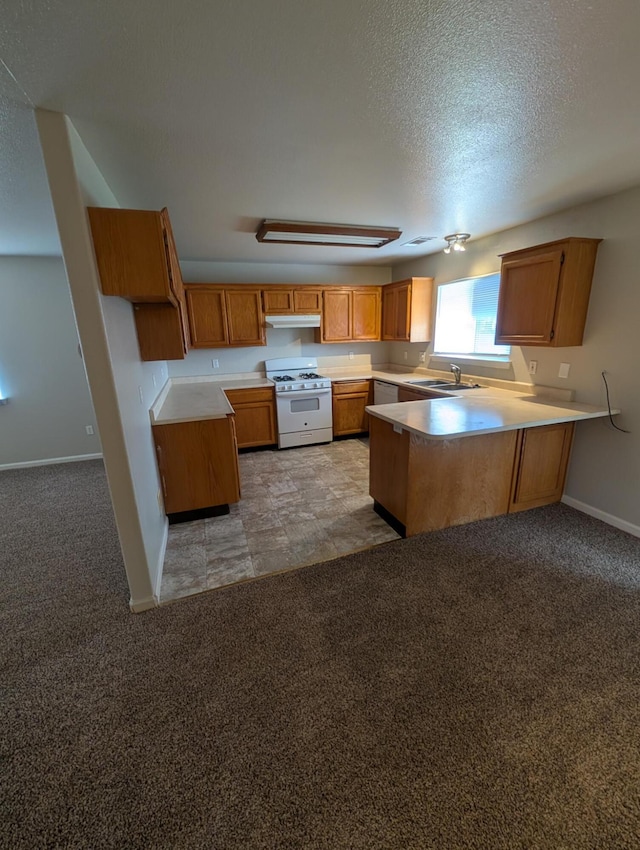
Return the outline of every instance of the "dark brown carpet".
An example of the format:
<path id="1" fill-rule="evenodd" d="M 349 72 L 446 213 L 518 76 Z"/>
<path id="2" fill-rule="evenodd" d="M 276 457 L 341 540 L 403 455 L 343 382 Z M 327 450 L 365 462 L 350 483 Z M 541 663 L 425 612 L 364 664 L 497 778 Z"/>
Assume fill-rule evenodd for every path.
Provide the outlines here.
<path id="1" fill-rule="evenodd" d="M 567 508 L 556 506 L 400 541 L 321 565 L 214 592 L 141 615 L 129 614 L 123 568 L 99 462 L 3 473 L 0 477 L 2 585 L 2 799 L 0 845 L 7 848 L 202 848 L 257 850 L 283 848 L 402 850 L 481 848 L 637 848 L 640 843 L 640 541 Z"/>

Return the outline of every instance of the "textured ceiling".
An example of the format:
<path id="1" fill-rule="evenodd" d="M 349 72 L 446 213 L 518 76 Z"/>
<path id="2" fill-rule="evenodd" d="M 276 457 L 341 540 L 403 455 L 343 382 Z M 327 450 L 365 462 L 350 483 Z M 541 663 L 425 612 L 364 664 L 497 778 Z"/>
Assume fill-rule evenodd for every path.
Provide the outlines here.
<path id="1" fill-rule="evenodd" d="M 2 148 L 0 156 L 0 252 L 50 252 L 57 243 L 29 104 L 68 113 L 123 207 L 169 207 L 181 258 L 281 262 L 391 262 L 441 248 L 443 235 L 461 229 L 477 237 L 640 182 L 640 4 L 635 0 L 388 0 L 250 0 L 206 2 L 50 0 L 46 3 L 5 0 L 0 28 Z M 381 250 L 259 245 L 253 235 L 262 217 L 398 226 L 404 231 L 400 243 L 424 234 L 440 240 L 417 250 L 393 244 Z"/>

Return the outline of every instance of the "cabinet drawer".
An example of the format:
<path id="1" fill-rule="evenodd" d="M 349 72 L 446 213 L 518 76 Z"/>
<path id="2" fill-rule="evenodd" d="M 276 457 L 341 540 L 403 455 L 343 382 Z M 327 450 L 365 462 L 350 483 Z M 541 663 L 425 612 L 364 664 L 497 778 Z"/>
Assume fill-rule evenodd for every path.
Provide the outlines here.
<path id="1" fill-rule="evenodd" d="M 362 380 L 360 381 L 347 381 L 333 382 L 332 385 L 333 395 L 360 393 L 369 393 L 371 382 L 368 380 Z"/>
<path id="2" fill-rule="evenodd" d="M 232 407 L 238 404 L 242 404 L 266 401 L 273 401 L 274 397 L 274 390 L 269 386 L 264 388 L 249 388 L 229 389 L 225 390 L 225 394 Z"/>

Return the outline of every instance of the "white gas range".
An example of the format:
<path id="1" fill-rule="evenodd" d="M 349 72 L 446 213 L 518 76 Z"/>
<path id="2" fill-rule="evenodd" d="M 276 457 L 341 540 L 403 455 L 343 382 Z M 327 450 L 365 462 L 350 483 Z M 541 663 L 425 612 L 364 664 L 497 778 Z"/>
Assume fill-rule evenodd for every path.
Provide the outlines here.
<path id="1" fill-rule="evenodd" d="M 333 440 L 331 384 L 331 380 L 317 373 L 317 359 L 297 357 L 269 359 L 265 361 L 266 377 L 275 383 L 276 407 L 278 427 L 278 447 L 283 448 L 327 442 Z"/>

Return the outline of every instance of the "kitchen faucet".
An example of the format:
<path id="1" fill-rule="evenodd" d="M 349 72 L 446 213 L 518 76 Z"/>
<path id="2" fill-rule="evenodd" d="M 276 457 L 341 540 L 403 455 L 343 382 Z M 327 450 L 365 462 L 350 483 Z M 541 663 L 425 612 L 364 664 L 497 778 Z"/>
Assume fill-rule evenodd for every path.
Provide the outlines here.
<path id="1" fill-rule="evenodd" d="M 454 376 L 456 385 L 461 384 L 461 371 L 460 367 L 455 364 L 450 364 L 450 369 Z"/>

